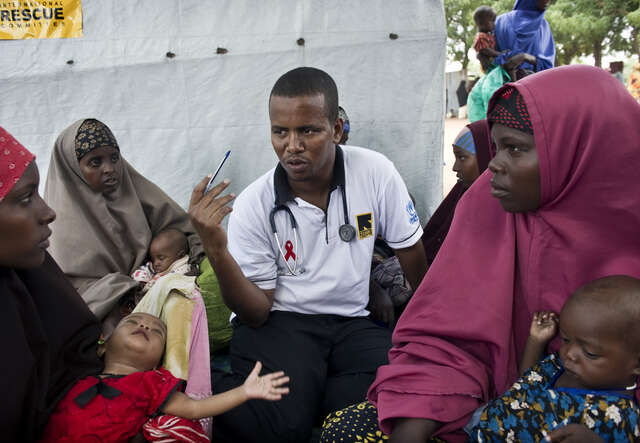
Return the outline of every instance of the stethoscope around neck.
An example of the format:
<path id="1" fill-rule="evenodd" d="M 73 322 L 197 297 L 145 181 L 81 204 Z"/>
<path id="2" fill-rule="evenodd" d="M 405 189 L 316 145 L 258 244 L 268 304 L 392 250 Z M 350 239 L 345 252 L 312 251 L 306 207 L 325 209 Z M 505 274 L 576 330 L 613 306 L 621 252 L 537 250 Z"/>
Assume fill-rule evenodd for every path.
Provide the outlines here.
<path id="1" fill-rule="evenodd" d="M 280 253 L 291 275 L 296 276 L 302 272 L 297 270 L 298 258 L 298 247 L 297 222 L 290 208 L 285 204 L 280 203 L 274 206 L 270 212 L 269 217 L 269 221 L 277 245 Z M 275 215 L 279 210 L 284 210 L 289 216 L 294 235 L 293 254 L 294 264 L 292 268 L 283 251 L 279 238 L 275 221 Z M 354 239 L 356 233 L 355 229 L 349 222 L 346 200 L 346 195 L 344 186 L 339 186 L 341 191 L 342 200 L 343 204 L 344 222 L 339 228 L 338 232 L 341 240 L 348 243 Z"/>

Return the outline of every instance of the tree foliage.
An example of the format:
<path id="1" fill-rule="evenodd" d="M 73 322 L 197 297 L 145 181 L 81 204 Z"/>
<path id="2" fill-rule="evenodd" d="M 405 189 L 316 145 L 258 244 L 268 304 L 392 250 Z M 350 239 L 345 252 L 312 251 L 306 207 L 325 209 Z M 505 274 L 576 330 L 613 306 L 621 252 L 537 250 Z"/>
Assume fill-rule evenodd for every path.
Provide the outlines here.
<path id="1" fill-rule="evenodd" d="M 638 42 L 640 33 L 640 0 L 554 0 L 547 10 L 546 17 L 550 25 L 556 44 L 557 55 L 556 64 L 569 64 L 574 57 L 593 55 L 596 66 L 601 66 L 602 56 L 612 51 L 623 51 L 629 54 L 639 54 Z M 445 13 L 447 18 L 448 52 L 450 58 L 461 62 L 465 70 L 469 62 L 468 52 L 472 45 L 476 31 L 473 19 L 473 10 L 484 3 L 490 5 L 500 14 L 512 9 L 516 0 L 445 0 Z"/>
<path id="2" fill-rule="evenodd" d="M 593 55 L 596 66 L 601 66 L 602 55 L 613 50 L 621 50 L 629 53 L 633 52 L 632 39 L 633 28 L 627 17 L 630 12 L 638 8 L 638 0 L 557 0 L 549 8 L 547 17 L 556 41 L 560 63 L 569 63 L 574 56 L 585 55 Z"/>
<path id="3" fill-rule="evenodd" d="M 473 19 L 473 12 L 477 6 L 483 4 L 483 0 L 453 0 L 449 1 L 445 1 L 445 14 L 447 22 L 447 50 L 449 58 L 461 62 L 464 70 L 467 68 L 469 61 L 468 53 L 473 43 L 473 38 L 475 34 L 475 25 Z"/>

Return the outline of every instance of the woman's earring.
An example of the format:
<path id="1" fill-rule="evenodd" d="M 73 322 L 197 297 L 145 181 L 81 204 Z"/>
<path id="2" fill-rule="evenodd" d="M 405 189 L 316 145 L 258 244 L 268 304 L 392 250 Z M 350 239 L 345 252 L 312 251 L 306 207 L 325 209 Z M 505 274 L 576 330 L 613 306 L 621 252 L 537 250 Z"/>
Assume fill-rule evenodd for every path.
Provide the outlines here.
<path id="1" fill-rule="evenodd" d="M 105 343 L 104 339 L 100 338 L 98 341 L 98 345 L 104 345 Z"/>

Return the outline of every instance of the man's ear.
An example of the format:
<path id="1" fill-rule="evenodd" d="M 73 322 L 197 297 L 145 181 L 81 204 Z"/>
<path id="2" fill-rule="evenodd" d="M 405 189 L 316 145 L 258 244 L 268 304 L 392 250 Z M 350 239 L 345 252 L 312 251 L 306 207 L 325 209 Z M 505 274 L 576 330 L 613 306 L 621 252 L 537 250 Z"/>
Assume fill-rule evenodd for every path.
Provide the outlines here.
<path id="1" fill-rule="evenodd" d="M 332 140 L 335 145 L 339 144 L 340 140 L 341 140 L 344 129 L 344 121 L 339 116 L 334 123 L 333 128 L 333 138 Z"/>

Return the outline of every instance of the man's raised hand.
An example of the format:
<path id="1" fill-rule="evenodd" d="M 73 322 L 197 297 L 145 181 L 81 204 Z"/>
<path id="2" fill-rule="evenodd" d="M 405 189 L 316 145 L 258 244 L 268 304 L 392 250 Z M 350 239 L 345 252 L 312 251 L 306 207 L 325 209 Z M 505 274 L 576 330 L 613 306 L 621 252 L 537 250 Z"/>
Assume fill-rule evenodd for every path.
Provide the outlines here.
<path id="1" fill-rule="evenodd" d="M 225 179 L 214 187 L 207 193 L 203 194 L 205 188 L 209 180 L 208 175 L 193 189 L 188 212 L 192 223 L 194 227 L 201 239 L 207 256 L 212 260 L 227 248 L 227 235 L 223 228 L 221 223 L 225 216 L 229 214 L 233 209 L 227 205 L 235 198 L 235 194 L 231 193 L 220 197 L 219 196 L 230 184 L 229 180 Z"/>

